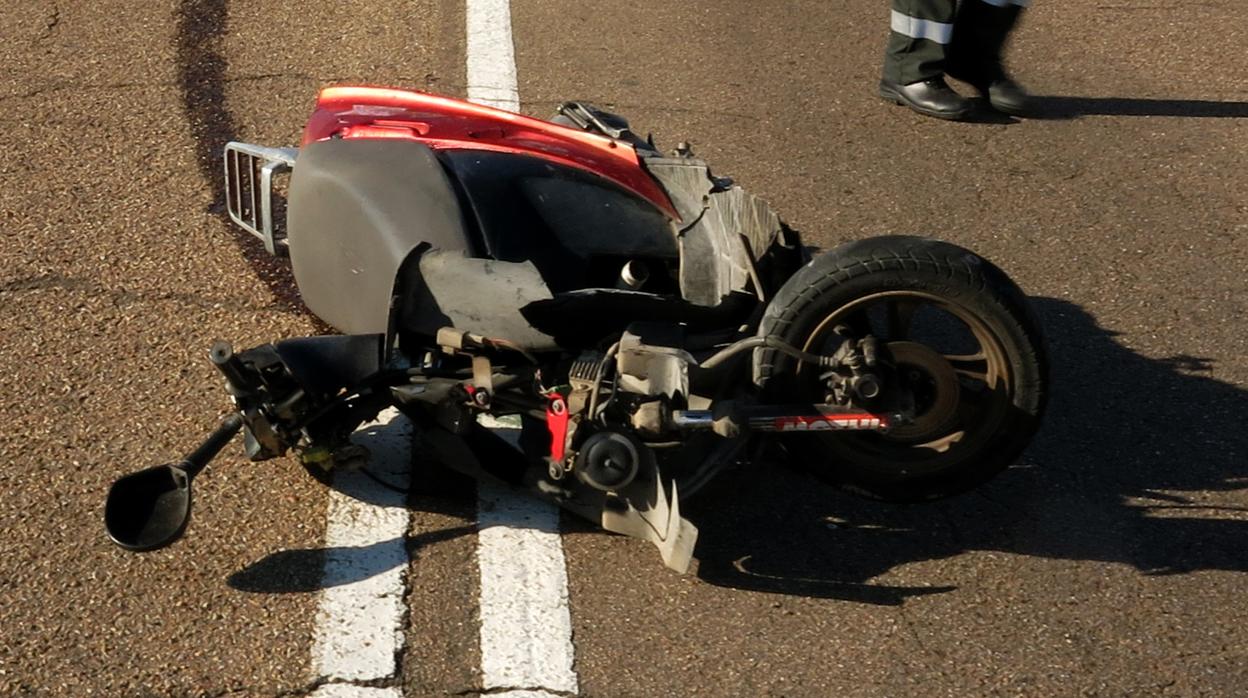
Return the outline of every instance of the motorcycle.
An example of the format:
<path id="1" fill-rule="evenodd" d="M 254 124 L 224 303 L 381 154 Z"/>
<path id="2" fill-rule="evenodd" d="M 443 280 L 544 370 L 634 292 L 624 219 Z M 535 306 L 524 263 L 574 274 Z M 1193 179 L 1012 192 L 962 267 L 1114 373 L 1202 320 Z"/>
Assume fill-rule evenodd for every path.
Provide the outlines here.
<path id="1" fill-rule="evenodd" d="M 292 453 L 317 474 L 358 467 L 368 458 L 350 433 L 391 406 L 410 418 L 421 437 L 422 455 L 478 479 L 506 482 L 617 532 L 653 542 L 667 565 L 683 572 L 690 564 L 698 530 L 680 514 L 680 501 L 764 444 L 778 446 L 795 464 L 853 492 L 891 501 L 918 501 L 951 495 L 982 483 L 1017 459 L 1039 425 L 1047 393 L 1047 364 L 1040 328 L 1024 294 L 996 265 L 961 247 L 922 237 L 890 236 L 856 240 L 817 255 L 761 200 L 713 171 L 683 143 L 667 155 L 618 116 L 578 102 L 565 102 L 551 122 L 427 93 L 367 87 L 331 87 L 321 92 L 298 149 L 230 142 L 223 153 L 229 218 L 288 260 L 307 308 L 342 334 L 288 339 L 237 352 L 225 341 L 213 344 L 208 357 L 223 376 L 234 408 L 210 436 L 181 461 L 125 475 L 114 483 L 106 500 L 105 524 L 112 541 L 129 550 L 153 550 L 178 540 L 190 520 L 192 479 L 241 430 L 247 457 L 256 462 Z M 492 418 L 520 426 L 517 448 L 488 427 Z M 282 182 L 287 185 L 284 229 L 279 224 Z"/>

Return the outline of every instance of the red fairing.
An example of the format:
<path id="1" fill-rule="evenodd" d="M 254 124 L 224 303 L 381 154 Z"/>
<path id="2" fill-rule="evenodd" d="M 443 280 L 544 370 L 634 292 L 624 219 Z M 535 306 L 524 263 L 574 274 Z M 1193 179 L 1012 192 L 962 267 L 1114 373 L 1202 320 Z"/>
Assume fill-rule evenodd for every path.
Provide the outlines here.
<path id="1" fill-rule="evenodd" d="M 412 91 L 371 87 L 333 87 L 322 90 L 303 137 L 303 145 L 338 135 L 344 138 L 393 138 L 419 141 L 432 148 L 479 150 L 536 156 L 552 162 L 585 170 L 608 179 L 650 202 L 675 221 L 680 219 L 667 194 L 644 169 L 633 146 L 607 137 L 510 112 L 446 97 Z"/>

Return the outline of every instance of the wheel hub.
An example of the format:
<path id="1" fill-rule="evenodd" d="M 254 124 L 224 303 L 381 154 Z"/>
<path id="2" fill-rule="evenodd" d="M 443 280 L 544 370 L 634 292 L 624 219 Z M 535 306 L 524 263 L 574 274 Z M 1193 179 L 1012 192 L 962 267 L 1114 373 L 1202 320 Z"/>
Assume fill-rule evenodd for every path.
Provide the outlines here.
<path id="1" fill-rule="evenodd" d="M 961 389 L 957 374 L 948 360 L 931 348 L 915 342 L 898 341 L 885 344 L 896 366 L 897 378 L 901 388 L 913 394 L 915 411 L 913 423 L 895 426 L 888 434 L 888 439 L 912 443 L 923 443 L 947 435 L 956 422 Z"/>

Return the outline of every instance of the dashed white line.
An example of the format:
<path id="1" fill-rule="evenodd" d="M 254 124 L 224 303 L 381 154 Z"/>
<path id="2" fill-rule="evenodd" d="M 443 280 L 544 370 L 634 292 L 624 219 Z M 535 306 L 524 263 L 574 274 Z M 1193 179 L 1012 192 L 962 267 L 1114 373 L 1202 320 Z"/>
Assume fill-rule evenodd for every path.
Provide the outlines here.
<path id="1" fill-rule="evenodd" d="M 479 528 L 478 558 L 481 577 L 480 604 L 481 621 L 480 634 L 483 685 L 486 689 L 505 687 L 540 687 L 569 694 L 577 691 L 565 562 L 558 530 L 558 510 L 545 502 L 517 495 L 503 486 L 483 485 L 479 489 Z"/>
<path id="2" fill-rule="evenodd" d="M 384 687 L 380 688 L 347 684 L 326 684 L 319 687 L 309 695 L 309 698 L 402 698 L 402 694 L 399 689 Z"/>
<path id="3" fill-rule="evenodd" d="M 519 102 L 509 0 L 467 0 L 466 7 L 467 38 L 466 42 L 468 95 L 470 101 L 512 111 L 519 111 Z"/>
<path id="4" fill-rule="evenodd" d="M 578 692 L 564 555 L 558 529 L 558 510 L 553 506 L 494 485 L 479 487 L 478 560 L 480 575 L 480 640 L 483 689 L 490 690 L 516 688 L 500 695 L 521 698 Z M 509 0 L 466 0 L 468 100 L 512 111 L 520 110 Z"/>
<path id="5" fill-rule="evenodd" d="M 478 562 L 481 576 L 480 631 L 483 688 L 493 695 L 514 698 L 541 698 L 578 692 L 565 566 L 555 507 L 497 486 L 483 485 L 479 491 L 479 523 Z M 403 496 L 358 473 L 340 476 L 331 495 L 324 580 L 327 587 L 321 596 L 313 654 L 314 674 L 326 683 L 311 694 L 317 698 L 402 698 L 402 689 L 358 684 L 395 677 L 402 644 L 404 580 L 408 560 L 405 543 L 410 518 Z M 468 98 L 475 102 L 516 112 L 519 105 L 509 0 L 466 0 Z M 410 424 L 392 411 L 375 424 L 361 430 L 357 439 L 374 453 L 369 469 L 402 488 L 408 484 L 410 460 Z"/>
<path id="6" fill-rule="evenodd" d="M 338 473 L 329 500 L 329 514 L 325 539 L 326 555 L 312 656 L 314 677 L 327 682 L 314 694 L 319 697 L 364 696 L 402 696 L 398 689 L 374 689 L 353 684 L 388 679 L 397 675 L 397 658 L 403 646 L 404 584 L 408 561 L 406 542 L 410 518 L 405 495 L 396 489 L 390 489 L 359 472 Z M 352 440 L 370 449 L 369 472 L 396 488 L 406 489 L 410 480 L 411 452 L 411 424 L 392 409 L 356 432 Z"/>

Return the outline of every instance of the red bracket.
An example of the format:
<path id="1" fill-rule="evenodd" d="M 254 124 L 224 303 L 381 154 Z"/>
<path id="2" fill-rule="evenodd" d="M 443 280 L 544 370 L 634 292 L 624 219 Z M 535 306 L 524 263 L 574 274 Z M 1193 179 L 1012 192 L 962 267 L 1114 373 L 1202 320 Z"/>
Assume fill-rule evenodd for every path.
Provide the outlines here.
<path id="1" fill-rule="evenodd" d="M 546 423 L 551 436 L 551 443 L 550 456 L 555 462 L 563 463 L 566 453 L 566 445 L 568 429 L 569 415 L 567 405 L 563 396 L 556 394 L 550 394 L 546 414 Z"/>

